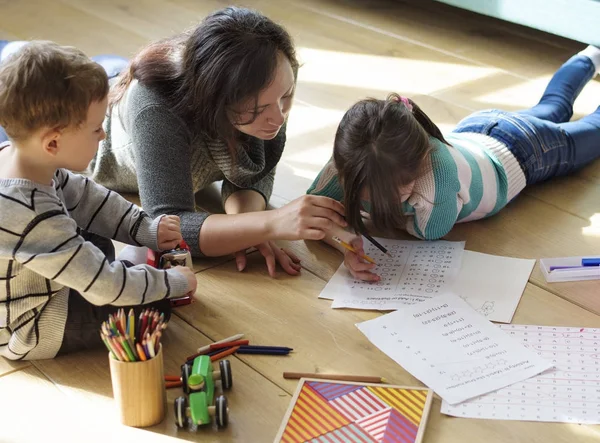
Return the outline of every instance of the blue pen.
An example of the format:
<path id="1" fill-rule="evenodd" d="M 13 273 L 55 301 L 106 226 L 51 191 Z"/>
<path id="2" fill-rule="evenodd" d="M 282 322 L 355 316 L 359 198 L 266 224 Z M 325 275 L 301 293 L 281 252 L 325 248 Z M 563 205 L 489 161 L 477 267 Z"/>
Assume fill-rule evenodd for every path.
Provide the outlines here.
<path id="1" fill-rule="evenodd" d="M 585 267 L 592 266 L 600 266 L 600 258 L 583 258 L 581 262 L 581 265 Z"/>
<path id="2" fill-rule="evenodd" d="M 581 266 L 575 265 L 577 266 L 550 266 L 549 270 L 551 271 L 560 270 L 569 270 L 582 269 L 586 269 L 586 266 Z"/>

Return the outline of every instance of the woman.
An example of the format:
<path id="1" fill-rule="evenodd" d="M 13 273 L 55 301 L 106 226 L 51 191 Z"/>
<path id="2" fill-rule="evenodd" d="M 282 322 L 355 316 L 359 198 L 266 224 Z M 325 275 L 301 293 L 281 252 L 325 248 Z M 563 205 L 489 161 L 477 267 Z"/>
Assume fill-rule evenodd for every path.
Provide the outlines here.
<path id="1" fill-rule="evenodd" d="M 334 224 L 345 226 L 342 204 L 326 197 L 304 196 L 277 210 L 265 211 L 272 190 L 276 165 L 281 157 L 285 143 L 285 125 L 295 90 L 298 64 L 291 38 L 283 28 L 259 13 L 248 9 L 230 7 L 212 13 L 193 30 L 152 44 L 138 53 L 113 85 L 109 111 L 105 124 L 107 136 L 88 171 L 94 180 L 118 192 L 139 192 L 142 205 L 149 214 L 174 214 L 180 216 L 182 233 L 194 256 L 218 256 L 235 253 L 238 269 L 243 270 L 246 264 L 245 249 L 255 245 L 266 259 L 269 273 L 274 276 L 276 261 L 292 276 L 300 272 L 299 259 L 274 245 L 273 240 L 321 239 Z M 218 180 L 223 180 L 222 199 L 226 215 L 195 211 L 194 194 Z"/>

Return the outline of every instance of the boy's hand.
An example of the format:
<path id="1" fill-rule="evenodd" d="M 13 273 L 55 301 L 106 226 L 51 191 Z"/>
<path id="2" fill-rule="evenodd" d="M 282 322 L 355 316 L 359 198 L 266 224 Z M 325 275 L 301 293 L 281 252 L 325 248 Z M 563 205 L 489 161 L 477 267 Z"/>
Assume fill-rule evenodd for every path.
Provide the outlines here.
<path id="1" fill-rule="evenodd" d="M 159 250 L 163 251 L 176 248 L 182 242 L 182 237 L 180 227 L 180 220 L 178 216 L 170 215 L 164 215 L 159 222 L 157 239 Z"/>
<path id="2" fill-rule="evenodd" d="M 192 296 L 196 293 L 197 287 L 197 281 L 194 273 L 188 267 L 182 266 L 177 266 L 172 268 L 186 277 L 188 284 L 188 293 L 185 295 Z"/>
<path id="3" fill-rule="evenodd" d="M 363 261 L 359 255 L 364 255 L 363 241 L 361 236 L 356 236 L 348 243 L 356 249 L 357 253 L 346 250 L 344 252 L 344 263 L 351 273 L 354 278 L 365 281 L 374 282 L 378 282 L 381 278 L 376 274 L 370 271 L 377 265 Z"/>

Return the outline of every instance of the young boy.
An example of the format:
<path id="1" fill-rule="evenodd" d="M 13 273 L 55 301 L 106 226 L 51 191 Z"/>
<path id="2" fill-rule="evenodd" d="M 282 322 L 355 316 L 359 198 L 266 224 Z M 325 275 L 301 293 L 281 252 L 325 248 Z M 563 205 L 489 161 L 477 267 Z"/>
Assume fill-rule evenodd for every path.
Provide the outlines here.
<path id="1" fill-rule="evenodd" d="M 105 136 L 102 126 L 107 107 L 108 81 L 104 69 L 75 48 L 59 46 L 50 42 L 31 42 L 0 64 L 0 122 L 10 140 L 0 145 L 0 355 L 10 359 L 50 359 L 57 354 L 102 344 L 99 337 L 100 322 L 117 309 L 101 305 L 142 305 L 196 291 L 195 275 L 183 266 L 163 271 L 145 265 L 135 266 L 128 262 L 114 261 L 114 250 L 110 238 L 155 250 L 172 249 L 182 240 L 178 216 L 165 216 L 152 220 L 136 206 L 116 194 L 69 170 L 83 171 L 95 154 L 99 143 Z M 168 301 L 162 301 L 161 310 L 168 310 Z"/>

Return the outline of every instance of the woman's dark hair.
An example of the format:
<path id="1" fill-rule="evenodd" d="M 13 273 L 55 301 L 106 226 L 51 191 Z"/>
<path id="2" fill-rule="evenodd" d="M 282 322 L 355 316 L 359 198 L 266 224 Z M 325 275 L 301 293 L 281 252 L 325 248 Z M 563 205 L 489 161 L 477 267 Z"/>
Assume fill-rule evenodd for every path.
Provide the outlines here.
<path id="1" fill-rule="evenodd" d="M 238 133 L 231 121 L 231 117 L 236 115 L 235 106 L 254 100 L 253 118 L 240 124 L 249 124 L 257 117 L 258 93 L 271 83 L 274 77 L 280 53 L 290 62 L 296 78 L 298 63 L 292 39 L 285 29 L 257 11 L 234 7 L 228 7 L 209 14 L 196 28 L 176 36 L 150 44 L 136 55 L 122 74 L 111 92 L 110 104 L 113 105 L 121 99 L 132 80 L 136 79 L 141 83 L 154 89 L 167 99 L 172 110 L 189 124 L 194 135 L 201 135 L 214 140 L 225 140 L 233 156 Z"/>
<path id="2" fill-rule="evenodd" d="M 390 94 L 386 100 L 366 99 L 355 104 L 347 111 L 339 125 L 335 137 L 333 157 L 344 192 L 344 204 L 348 224 L 359 233 L 366 232 L 361 215 L 361 196 L 363 192 L 368 193 L 370 204 L 370 215 L 376 229 L 386 232 L 405 228 L 405 217 L 401 209 L 400 187 L 408 185 L 424 172 L 423 168 L 432 149 L 429 139 L 430 135 L 447 144 L 439 129 L 419 107 L 410 99 L 402 98 L 396 94 Z"/>

